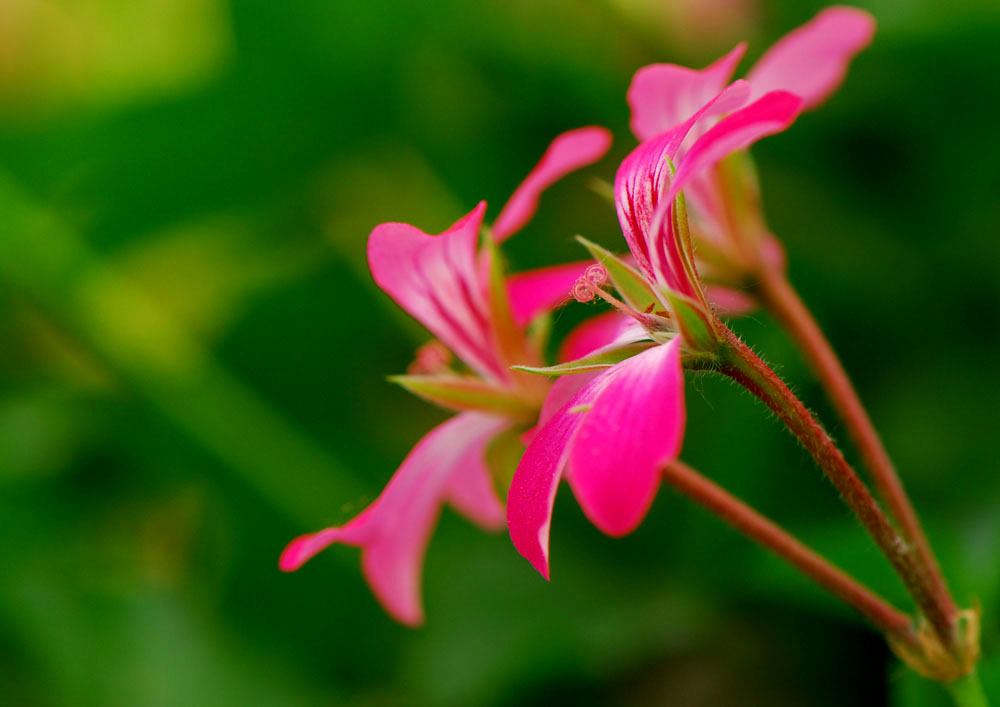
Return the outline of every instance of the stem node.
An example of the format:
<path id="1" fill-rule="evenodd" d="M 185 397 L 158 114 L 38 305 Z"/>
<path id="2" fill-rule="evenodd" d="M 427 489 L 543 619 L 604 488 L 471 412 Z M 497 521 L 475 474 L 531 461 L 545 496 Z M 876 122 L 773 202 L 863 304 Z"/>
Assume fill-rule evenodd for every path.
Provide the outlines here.
<path id="1" fill-rule="evenodd" d="M 888 641 L 895 654 L 908 666 L 923 677 L 946 684 L 954 683 L 973 673 L 980 656 L 980 609 L 958 611 L 955 623 L 955 635 L 951 646 L 946 646 L 932 625 L 922 617 L 918 620 L 915 632 L 918 641 L 900 641 L 895 635 L 887 634 Z"/>

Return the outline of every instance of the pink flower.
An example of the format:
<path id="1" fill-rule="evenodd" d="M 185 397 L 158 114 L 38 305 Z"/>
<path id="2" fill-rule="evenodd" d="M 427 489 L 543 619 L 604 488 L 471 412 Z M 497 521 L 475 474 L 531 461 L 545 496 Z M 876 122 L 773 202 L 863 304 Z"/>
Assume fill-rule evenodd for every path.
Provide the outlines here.
<path id="1" fill-rule="evenodd" d="M 710 191 L 714 185 L 706 180 L 715 166 L 731 155 L 746 148 L 760 138 L 784 130 L 795 120 L 804 105 L 801 98 L 786 91 L 772 91 L 747 104 L 753 90 L 746 81 L 738 80 L 711 98 L 682 123 L 641 144 L 624 161 L 618 171 L 615 184 L 616 205 L 625 238 L 641 269 L 652 282 L 707 305 L 695 269 L 690 245 L 683 242 L 684 234 L 675 232 L 672 215 L 674 198 L 684 189 L 685 197 Z M 726 116 L 706 128 L 717 115 Z M 657 215 L 664 220 L 656 224 Z"/>
<path id="2" fill-rule="evenodd" d="M 559 480 L 565 472 L 581 507 L 594 524 L 609 535 L 624 535 L 635 528 L 648 510 L 659 484 L 660 468 L 679 453 L 684 428 L 683 381 L 680 358 L 680 338 L 663 345 L 655 346 L 600 373 L 562 377 L 553 388 L 553 396 L 564 381 L 571 386 L 578 377 L 585 384 L 542 426 L 522 457 L 508 493 L 508 525 L 514 546 L 544 577 L 549 578 L 549 537 L 552 509 Z"/>
<path id="3" fill-rule="evenodd" d="M 592 244 L 591 251 L 608 270 L 587 271 L 574 290 L 580 300 L 599 296 L 635 320 L 631 330 L 609 318 L 589 327 L 617 331 L 620 340 L 575 362 L 540 370 L 551 373 L 574 373 L 559 379 L 548 395 L 539 428 L 518 466 L 508 494 L 507 523 L 515 546 L 545 577 L 549 577 L 548 552 L 552 509 L 559 481 L 564 473 L 585 514 L 604 532 L 617 536 L 630 532 L 642 521 L 657 491 L 662 467 L 679 454 L 685 422 L 681 353 L 713 352 L 721 340 L 721 325 L 712 313 L 694 263 L 681 190 L 728 155 L 788 126 L 802 109 L 802 99 L 787 92 L 773 91 L 747 104 L 751 89 L 745 81 L 738 81 L 696 107 L 692 115 L 680 125 L 640 145 L 624 161 L 616 174 L 615 195 L 620 224 L 639 271 Z M 688 143 L 689 134 L 707 120 L 721 114 L 728 114 Z M 572 337 L 582 351 L 590 347 L 590 332 Z M 614 297 L 603 286 L 610 280 L 622 298 Z"/>
<path id="4" fill-rule="evenodd" d="M 374 229 L 368 241 L 368 259 L 375 282 L 435 336 L 438 343 L 421 348 L 411 374 L 395 380 L 420 396 L 460 412 L 425 435 L 412 450 L 378 498 L 347 524 L 299 537 L 290 543 L 280 558 L 281 570 L 294 571 L 325 547 L 337 542 L 362 547 L 362 569 L 376 597 L 393 617 L 406 624 L 417 625 L 423 618 L 420 581 L 424 553 L 442 507 L 446 502 L 483 528 L 497 530 L 503 526 L 504 511 L 485 460 L 485 448 L 503 432 L 535 423 L 548 386 L 542 378 L 510 369 L 513 364 L 539 365 L 541 359 L 535 343 L 525 333 L 525 325 L 537 315 L 562 302 L 581 271 L 581 265 L 550 268 L 518 275 L 507 282 L 492 247 L 479 248 L 486 205 L 482 203 L 440 235 L 430 235 L 401 222 L 382 224 Z M 601 158 L 610 145 L 610 135 L 601 128 L 583 128 L 559 136 L 503 209 L 492 230 L 495 241 L 509 237 L 531 219 L 542 191 L 564 174 Z M 450 367 L 450 351 L 469 369 L 463 374 Z"/>
<path id="5" fill-rule="evenodd" d="M 872 41 L 876 24 L 870 14 L 857 8 L 836 6 L 822 10 L 811 21 L 782 37 L 761 57 L 746 77 L 752 88 L 751 101 L 773 90 L 787 91 L 802 97 L 805 109 L 814 108 L 826 100 L 844 79 L 850 61 Z M 726 55 L 705 69 L 697 70 L 670 64 L 656 64 L 642 68 L 635 74 L 628 92 L 628 101 L 632 109 L 632 128 L 638 139 L 645 141 L 679 125 L 725 87 L 746 50 L 746 43 L 741 43 Z"/>
<path id="6" fill-rule="evenodd" d="M 737 288 L 761 266 L 784 267 L 783 249 L 763 222 L 756 179 L 751 162 L 744 156 L 736 155 L 712 170 L 702 170 L 684 189 L 692 211 L 692 231 L 697 241 L 702 273 L 711 281 Z M 824 9 L 810 21 L 777 41 L 747 74 L 749 88 L 744 100 L 750 103 L 774 91 L 785 91 L 800 97 L 806 110 L 823 103 L 844 79 L 851 59 L 871 42 L 875 27 L 873 17 L 861 10 L 844 6 Z M 632 111 L 632 129 L 640 140 L 648 141 L 685 123 L 696 110 L 721 92 L 746 50 L 744 43 L 702 71 L 669 64 L 647 66 L 637 72 L 627 93 Z M 747 308 L 753 304 L 740 292 L 717 287 L 713 294 L 729 309 Z M 685 142 L 677 147 L 678 158 L 713 124 L 707 115 L 689 131 Z M 727 111 L 714 110 L 716 117 Z"/>

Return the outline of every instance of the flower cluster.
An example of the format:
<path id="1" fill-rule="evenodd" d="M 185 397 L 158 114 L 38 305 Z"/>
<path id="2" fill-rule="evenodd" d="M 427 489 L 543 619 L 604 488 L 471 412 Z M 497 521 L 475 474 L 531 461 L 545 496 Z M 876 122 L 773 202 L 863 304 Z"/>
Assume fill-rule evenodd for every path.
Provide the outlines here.
<path id="1" fill-rule="evenodd" d="M 610 135 L 600 127 L 581 128 L 559 136 L 488 228 L 483 202 L 439 236 L 399 223 L 381 224 L 370 235 L 367 254 L 374 281 L 436 338 L 419 349 L 408 374 L 391 379 L 418 395 L 458 414 L 430 431 L 414 448 L 377 499 L 350 522 L 293 540 L 280 559 L 282 570 L 294 570 L 332 542 L 361 546 L 363 571 L 378 599 L 395 618 L 410 625 L 421 622 L 420 576 L 424 553 L 442 506 L 447 503 L 486 529 L 508 528 L 514 546 L 540 573 L 549 578 L 549 533 L 558 485 L 565 478 L 586 516 L 604 533 L 620 537 L 640 525 L 664 479 L 782 556 L 855 607 L 883 630 L 901 657 L 917 670 L 947 682 L 970 671 L 976 656 L 974 616 L 957 611 L 899 480 L 832 351 L 807 315 L 789 310 L 782 249 L 762 218 L 757 180 L 746 150 L 758 140 L 787 129 L 803 111 L 820 105 L 844 79 L 850 61 L 873 39 L 874 21 L 864 11 L 834 6 L 778 41 L 740 80 L 731 78 L 747 47 L 741 44 L 702 71 L 662 63 L 638 70 L 627 93 L 637 145 L 618 166 L 614 180 L 614 203 L 628 255 L 620 256 L 581 238 L 591 260 L 507 276 L 498 246 L 529 222 L 545 189 L 567 173 L 600 160 L 610 148 Z M 745 387 L 769 407 L 813 456 L 897 572 L 918 606 L 918 620 L 908 617 L 678 460 L 685 430 L 684 369 L 717 370 Z M 888 516 L 820 424 L 773 372 L 719 318 L 760 305 L 769 307 L 800 341 L 857 441 L 889 511 Z M 557 363 L 547 365 L 534 319 L 572 299 L 605 301 L 613 310 L 588 320 L 566 338 Z M 502 444 L 512 451 L 509 467 L 488 463 L 487 452 Z"/>
<path id="2" fill-rule="evenodd" d="M 733 210 L 715 172 L 718 166 L 759 139 L 787 128 L 807 103 L 813 104 L 830 92 L 845 72 L 847 63 L 863 43 L 851 39 L 862 26 L 871 37 L 871 21 L 862 11 L 831 9 L 779 42 L 750 73 L 750 78 L 725 85 L 745 48 L 743 44 L 702 72 L 660 64 L 640 70 L 629 92 L 633 128 L 642 142 L 621 164 L 615 177 L 615 201 L 621 228 L 637 269 L 617 259 L 610 272 L 619 274 L 616 288 L 627 301 L 611 302 L 639 325 L 633 329 L 637 338 L 655 342 L 650 348 L 596 372 L 560 380 L 549 396 L 563 403 L 531 442 L 513 480 L 508 499 L 508 523 L 514 545 L 538 570 L 548 577 L 548 535 L 555 492 L 564 473 L 586 515 L 603 531 L 614 536 L 628 533 L 640 523 L 656 494 L 663 466 L 679 454 L 685 421 L 681 353 L 710 353 L 723 342 L 724 334 L 699 275 L 692 236 L 688 229 L 687 202 L 701 221 L 720 230 L 699 232 L 721 236 L 726 213 Z M 810 54 L 816 72 L 802 76 L 803 54 Z M 620 340 L 600 352 L 621 351 Z M 735 241 L 739 233 L 733 228 L 723 232 Z"/>
<path id="3" fill-rule="evenodd" d="M 755 207 L 753 189 L 731 189 L 723 169 L 758 139 L 786 129 L 804 108 L 819 104 L 840 83 L 853 56 L 870 41 L 874 25 L 867 13 L 832 7 L 779 41 L 742 80 L 728 82 L 746 47 L 742 44 L 700 72 L 668 63 L 645 67 L 636 74 L 628 91 L 633 130 L 640 143 L 619 166 L 615 179 L 615 206 L 631 258 L 624 260 L 585 242 L 599 265 L 575 263 L 505 277 L 496 247 L 531 219 L 543 190 L 567 173 L 600 160 L 610 147 L 610 135 L 601 128 L 582 128 L 558 136 L 488 229 L 483 224 L 486 206 L 483 202 L 442 234 L 433 236 L 405 223 L 376 226 L 368 241 L 368 259 L 375 282 L 437 338 L 420 350 L 409 374 L 392 379 L 412 392 L 459 414 L 430 431 L 414 448 L 377 499 L 349 523 L 296 538 L 282 554 L 280 566 L 292 571 L 333 542 L 361 546 L 363 570 L 376 596 L 396 619 L 412 625 L 421 622 L 420 578 L 423 556 L 441 507 L 447 502 L 485 529 L 502 528 L 505 512 L 485 457 L 488 445 L 513 430 L 530 441 L 508 486 L 506 519 L 514 545 L 538 570 L 548 577 L 548 538 L 553 502 L 560 479 L 566 477 L 586 515 L 605 533 L 622 536 L 640 524 L 656 493 L 664 464 L 679 455 L 685 422 L 682 359 L 712 352 L 724 339 L 714 296 L 723 307 L 740 296 L 704 286 L 698 269 L 746 272 L 744 253 L 752 247 L 763 257 L 780 250 L 761 237 L 762 229 L 744 227 Z M 610 301 L 616 312 L 593 318 L 568 337 L 562 363 L 547 368 L 526 326 L 536 317 L 570 298 Z M 703 262 L 702 252 L 712 252 L 713 262 Z M 553 385 L 542 374 L 559 376 Z"/>

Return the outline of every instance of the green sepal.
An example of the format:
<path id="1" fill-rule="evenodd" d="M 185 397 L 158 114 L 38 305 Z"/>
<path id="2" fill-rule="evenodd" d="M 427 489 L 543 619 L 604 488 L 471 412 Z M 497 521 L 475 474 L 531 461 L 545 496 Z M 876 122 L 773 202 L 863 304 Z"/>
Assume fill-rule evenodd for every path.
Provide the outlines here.
<path id="1" fill-rule="evenodd" d="M 553 322 L 551 312 L 546 311 L 539 314 L 531 320 L 526 328 L 525 334 L 529 341 L 531 341 L 537 351 L 543 352 L 547 349 L 551 335 Z"/>
<path id="2" fill-rule="evenodd" d="M 488 231 L 482 239 L 482 247 L 488 254 L 490 267 L 489 278 L 489 304 L 491 312 L 492 325 L 502 352 L 507 361 L 522 359 L 522 351 L 523 337 L 513 318 L 507 287 L 506 274 L 502 254 Z"/>
<path id="3" fill-rule="evenodd" d="M 687 297 L 664 289 L 664 291 L 673 312 L 675 322 L 687 346 L 695 351 L 714 352 L 718 347 L 719 341 L 710 322 L 707 318 L 699 305 Z"/>
<path id="4" fill-rule="evenodd" d="M 534 406 L 509 389 L 501 387 L 478 378 L 450 374 L 448 375 L 401 375 L 391 376 L 387 379 L 401 386 L 420 397 L 451 410 L 462 411 L 472 410 L 499 413 L 506 415 L 531 419 L 537 412 Z"/>
<path id="5" fill-rule="evenodd" d="M 623 345 L 615 349 L 599 351 L 576 360 L 551 366 L 545 367 L 513 366 L 518 370 L 550 376 L 557 376 L 581 373 L 611 367 L 648 349 L 657 345 L 654 341 L 645 341 Z"/>
<path id="6" fill-rule="evenodd" d="M 737 223 L 746 224 L 752 219 L 761 221 L 759 188 L 755 168 L 749 154 L 745 149 L 731 154 L 717 164 L 716 168 L 723 197 Z"/>
<path id="7" fill-rule="evenodd" d="M 614 185 L 610 182 L 604 179 L 597 177 L 593 177 L 587 181 L 588 187 L 596 194 L 607 201 L 612 207 L 616 207 L 616 199 L 614 189 Z"/>
<path id="8" fill-rule="evenodd" d="M 575 237 L 607 271 L 609 278 L 624 301 L 639 312 L 650 312 L 658 306 L 658 299 L 639 271 L 608 250 L 579 235 Z"/>
<path id="9" fill-rule="evenodd" d="M 675 198 L 673 211 L 675 240 L 678 251 L 685 256 L 693 256 L 693 249 L 686 203 L 686 198 L 684 192 L 679 192 Z M 686 272 L 690 278 L 697 279 L 696 274 L 690 270 L 692 264 L 690 257 L 685 257 Z"/>
<path id="10" fill-rule="evenodd" d="M 513 427 L 502 432 L 492 439 L 485 449 L 485 458 L 490 477 L 500 499 L 505 503 L 511 482 L 517 467 L 526 448 L 521 438 L 525 430 L 519 427 Z"/>

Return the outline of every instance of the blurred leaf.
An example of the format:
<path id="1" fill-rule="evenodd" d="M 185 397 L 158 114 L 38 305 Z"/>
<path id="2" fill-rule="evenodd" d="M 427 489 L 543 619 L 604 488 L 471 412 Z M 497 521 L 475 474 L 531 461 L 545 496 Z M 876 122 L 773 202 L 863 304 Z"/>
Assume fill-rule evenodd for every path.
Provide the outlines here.
<path id="1" fill-rule="evenodd" d="M 0 485 L 18 481 L 37 480 L 66 471 L 78 450 L 87 420 L 83 418 L 84 411 L 73 398 L 50 390 L 38 390 L 0 399 Z"/>
<path id="2" fill-rule="evenodd" d="M 188 88 L 218 72 L 231 50 L 231 38 L 225 4 L 222 0 L 137 0 L 125 4 L 109 0 L 6 0 L 0 7 L 0 105 L 23 111 L 29 106 L 50 107 L 79 104 L 90 108 Z"/>
<path id="3" fill-rule="evenodd" d="M 192 331 L 206 338 L 214 337 L 235 318 L 237 312 L 246 300 L 264 295 L 271 288 L 315 270 L 329 257 L 327 252 L 314 247 L 306 248 L 296 242 L 269 246 L 258 242 L 242 223 L 222 218 L 213 221 L 180 227 L 136 242 L 116 259 L 123 273 L 142 287 L 153 298 Z"/>
<path id="4" fill-rule="evenodd" d="M 8 236 L 0 241 L 0 276 L 42 301 L 113 368 L 173 422 L 222 459 L 258 491 L 288 514 L 311 524 L 326 516 L 329 499 L 352 497 L 353 477 L 330 459 L 212 359 L 172 316 L 132 283 L 88 251 L 83 243 L 46 213 L 30 204 L 9 180 L 0 175 L 0 208 L 8 218 Z M 275 470 L 291 467 L 297 471 L 293 477 L 277 476 Z M 45 238 L 46 248 L 34 248 L 38 238 Z"/>

